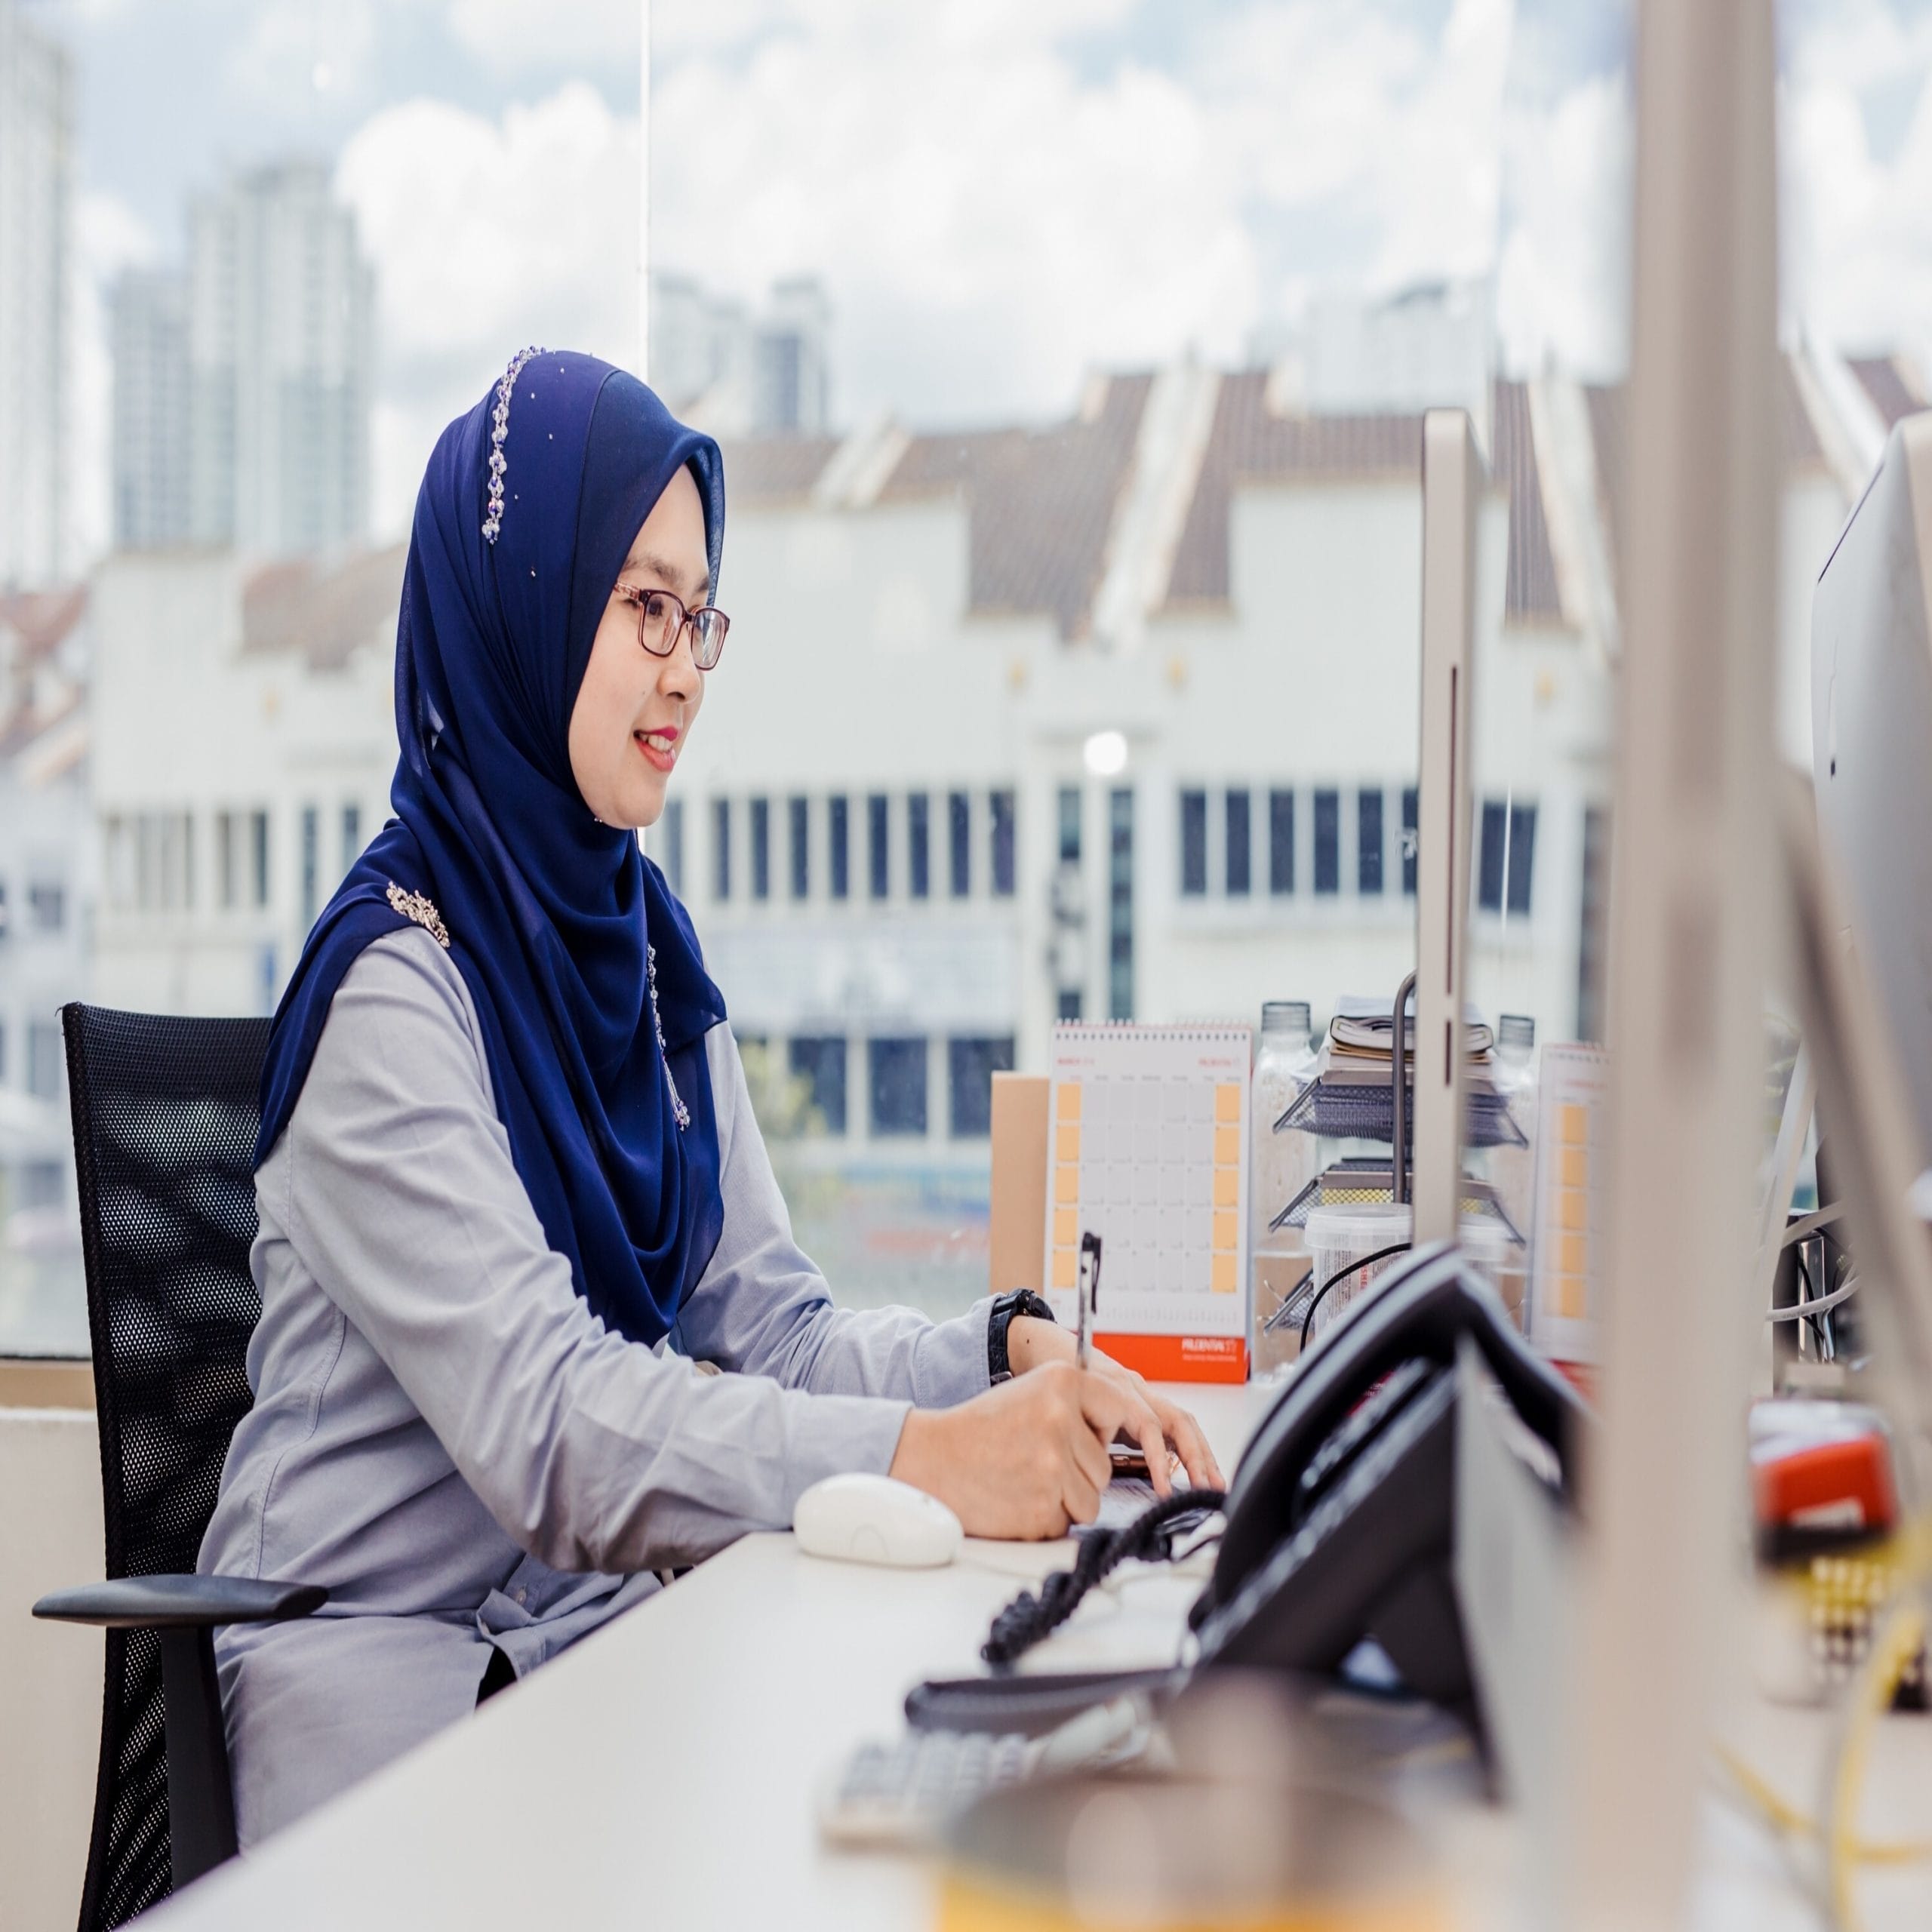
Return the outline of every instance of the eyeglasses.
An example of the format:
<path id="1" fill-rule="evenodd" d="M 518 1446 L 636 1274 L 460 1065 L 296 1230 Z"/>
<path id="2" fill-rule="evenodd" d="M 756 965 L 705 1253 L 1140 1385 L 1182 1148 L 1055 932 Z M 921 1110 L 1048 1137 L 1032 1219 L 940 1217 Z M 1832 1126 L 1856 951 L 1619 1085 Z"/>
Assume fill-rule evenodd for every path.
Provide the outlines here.
<path id="1" fill-rule="evenodd" d="M 707 672 L 715 666 L 721 654 L 731 620 L 721 611 L 708 605 L 690 611 L 675 594 L 661 589 L 617 585 L 614 594 L 634 606 L 638 615 L 638 642 L 647 652 L 663 658 L 674 653 L 680 633 L 687 624 L 691 629 L 692 660 L 698 669 Z"/>

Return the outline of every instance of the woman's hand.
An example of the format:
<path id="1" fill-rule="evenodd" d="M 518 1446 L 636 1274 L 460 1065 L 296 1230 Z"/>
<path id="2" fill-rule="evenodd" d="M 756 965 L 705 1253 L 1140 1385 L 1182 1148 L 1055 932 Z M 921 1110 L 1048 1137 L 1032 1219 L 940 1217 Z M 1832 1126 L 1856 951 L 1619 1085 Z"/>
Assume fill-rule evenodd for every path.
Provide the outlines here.
<path id="1" fill-rule="evenodd" d="M 1141 1441 L 1152 1463 L 1165 1459 L 1159 1426 L 1144 1401 L 1136 1403 L 1116 1377 L 1058 1363 L 1045 1364 L 953 1408 L 909 1412 L 889 1473 L 934 1495 L 953 1509 L 968 1535 L 1007 1539 L 1046 1539 L 1064 1534 L 1071 1522 L 1091 1522 L 1112 1473 L 1109 1444 L 1123 1434 Z"/>
<path id="2" fill-rule="evenodd" d="M 1178 1457 L 1194 1487 L 1223 1489 L 1226 1481 L 1193 1416 L 1147 1385 L 1142 1377 L 1116 1362 L 1096 1347 L 1091 1355 L 1091 1373 L 1107 1378 L 1123 1391 L 1134 1407 L 1134 1425 L 1126 1433 L 1144 1444 L 1150 1429 Z M 1053 1322 L 1020 1315 L 1012 1318 L 1008 1331 L 1008 1358 L 1017 1377 L 1048 1363 L 1075 1361 L 1078 1343 L 1072 1333 Z M 1164 1497 L 1171 1488 L 1166 1455 L 1148 1456 L 1149 1476 L 1158 1494 Z"/>

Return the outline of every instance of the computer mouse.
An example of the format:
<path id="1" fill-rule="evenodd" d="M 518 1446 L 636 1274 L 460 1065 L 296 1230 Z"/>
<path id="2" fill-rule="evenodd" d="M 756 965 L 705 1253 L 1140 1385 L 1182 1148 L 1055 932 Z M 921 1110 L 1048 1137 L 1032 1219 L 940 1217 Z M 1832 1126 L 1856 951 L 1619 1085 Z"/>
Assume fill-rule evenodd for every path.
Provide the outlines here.
<path id="1" fill-rule="evenodd" d="M 792 1527 L 800 1548 L 812 1555 L 903 1567 L 930 1567 L 951 1564 L 964 1540 L 962 1526 L 955 1513 L 939 1500 L 911 1485 L 881 1475 L 855 1472 L 827 1477 L 808 1488 L 795 1505 Z"/>

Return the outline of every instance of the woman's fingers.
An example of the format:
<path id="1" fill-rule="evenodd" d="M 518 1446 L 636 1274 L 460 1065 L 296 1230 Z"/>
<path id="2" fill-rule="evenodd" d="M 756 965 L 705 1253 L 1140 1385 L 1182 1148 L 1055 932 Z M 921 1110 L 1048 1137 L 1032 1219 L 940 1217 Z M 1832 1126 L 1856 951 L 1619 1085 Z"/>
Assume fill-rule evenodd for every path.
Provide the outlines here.
<path id="1" fill-rule="evenodd" d="M 1159 1404 L 1164 1432 L 1195 1487 L 1221 1490 L 1226 1487 L 1221 1470 L 1196 1421 L 1189 1412 L 1171 1404 Z"/>

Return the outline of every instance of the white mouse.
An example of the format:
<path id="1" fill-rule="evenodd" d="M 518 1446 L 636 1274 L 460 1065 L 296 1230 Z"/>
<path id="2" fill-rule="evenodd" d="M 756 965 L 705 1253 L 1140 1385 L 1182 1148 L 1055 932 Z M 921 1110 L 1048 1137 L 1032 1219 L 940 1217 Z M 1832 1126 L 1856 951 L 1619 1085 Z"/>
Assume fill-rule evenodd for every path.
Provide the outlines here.
<path id="1" fill-rule="evenodd" d="M 926 1567 L 946 1565 L 955 1560 L 963 1539 L 963 1528 L 955 1514 L 942 1502 L 920 1489 L 884 1475 L 857 1472 L 832 1475 L 814 1484 L 798 1500 L 792 1527 L 800 1548 L 812 1555 L 897 1567 Z"/>

